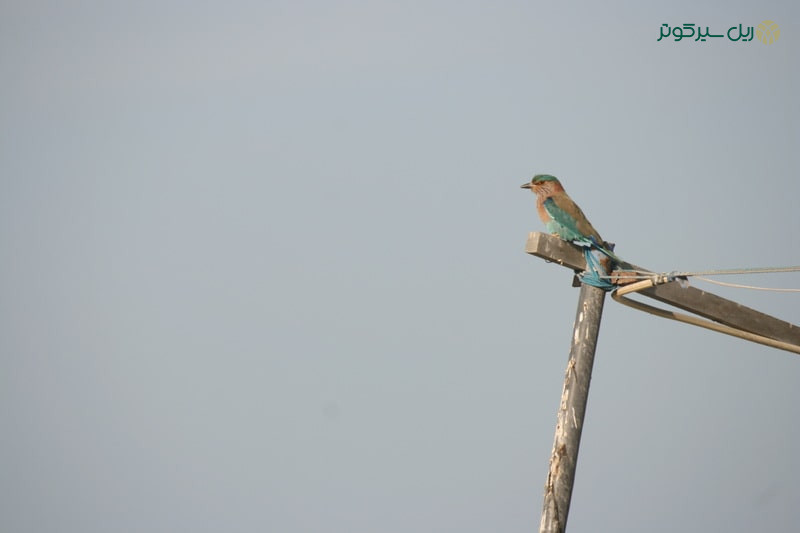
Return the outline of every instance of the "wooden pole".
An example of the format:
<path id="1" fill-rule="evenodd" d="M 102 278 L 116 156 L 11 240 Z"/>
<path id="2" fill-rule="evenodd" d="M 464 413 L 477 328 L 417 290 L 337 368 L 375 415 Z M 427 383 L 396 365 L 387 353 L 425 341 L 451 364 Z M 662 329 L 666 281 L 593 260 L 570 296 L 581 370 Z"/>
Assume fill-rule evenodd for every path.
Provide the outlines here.
<path id="1" fill-rule="evenodd" d="M 554 441 L 544 493 L 544 503 L 539 533 L 561 533 L 565 531 L 575 474 L 580 441 L 586 408 L 596 345 L 606 291 L 585 284 L 581 286 L 571 347 L 564 382 L 558 415 Z"/>

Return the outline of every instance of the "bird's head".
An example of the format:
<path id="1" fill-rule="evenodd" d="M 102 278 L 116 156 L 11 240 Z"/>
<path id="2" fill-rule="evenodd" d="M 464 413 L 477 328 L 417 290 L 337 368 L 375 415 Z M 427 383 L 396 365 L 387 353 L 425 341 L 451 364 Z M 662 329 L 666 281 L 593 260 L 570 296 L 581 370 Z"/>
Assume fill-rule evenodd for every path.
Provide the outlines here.
<path id="1" fill-rule="evenodd" d="M 546 174 L 537 174 L 532 178 L 530 182 L 521 185 L 521 188 L 531 189 L 535 194 L 548 193 L 552 193 L 563 189 L 558 179 L 552 175 Z"/>

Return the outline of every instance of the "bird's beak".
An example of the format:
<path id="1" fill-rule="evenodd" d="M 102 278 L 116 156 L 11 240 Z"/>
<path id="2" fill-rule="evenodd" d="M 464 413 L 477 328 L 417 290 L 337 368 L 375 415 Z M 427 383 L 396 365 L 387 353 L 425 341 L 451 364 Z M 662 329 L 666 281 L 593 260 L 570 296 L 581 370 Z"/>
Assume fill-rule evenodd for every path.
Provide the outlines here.
<path id="1" fill-rule="evenodd" d="M 519 187 L 529 189 L 531 188 L 531 183 L 529 182 L 527 182 Z"/>

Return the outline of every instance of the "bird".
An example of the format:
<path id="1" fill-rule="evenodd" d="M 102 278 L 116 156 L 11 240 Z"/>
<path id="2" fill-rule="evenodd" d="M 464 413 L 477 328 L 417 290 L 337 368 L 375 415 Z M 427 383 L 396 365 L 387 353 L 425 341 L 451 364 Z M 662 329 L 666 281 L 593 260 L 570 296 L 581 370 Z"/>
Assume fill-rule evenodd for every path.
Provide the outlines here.
<path id="1" fill-rule="evenodd" d="M 623 261 L 612 252 L 614 245 L 603 240 L 599 233 L 591 223 L 578 205 L 572 200 L 556 177 L 548 174 L 537 174 L 529 182 L 522 184 L 521 188 L 530 189 L 536 196 L 537 212 L 549 232 L 568 242 L 574 243 L 585 248 L 587 264 L 597 275 L 596 282 L 608 289 L 608 283 L 599 278 L 609 275 L 615 263 L 625 268 L 631 267 L 628 263 Z M 599 256 L 590 257 L 592 249 L 600 252 Z M 599 272 L 596 266 L 598 262 L 604 272 Z M 588 281 L 585 273 L 582 281 Z"/>
<path id="2" fill-rule="evenodd" d="M 547 174 L 537 174 L 528 182 L 520 186 L 529 189 L 538 197 L 536 202 L 538 214 L 549 232 L 568 242 L 574 242 L 579 245 L 604 247 L 608 244 L 604 241 L 579 207 L 566 192 L 558 179 L 554 176 Z"/>

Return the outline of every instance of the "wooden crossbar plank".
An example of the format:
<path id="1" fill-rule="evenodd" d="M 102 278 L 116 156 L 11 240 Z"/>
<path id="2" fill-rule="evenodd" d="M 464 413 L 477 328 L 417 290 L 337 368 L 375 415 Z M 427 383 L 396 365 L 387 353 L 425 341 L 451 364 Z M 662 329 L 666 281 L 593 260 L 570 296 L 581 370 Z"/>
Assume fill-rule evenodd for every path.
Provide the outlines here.
<path id="1" fill-rule="evenodd" d="M 586 267 L 585 257 L 580 247 L 568 243 L 557 237 L 547 234 L 539 232 L 531 232 L 526 243 L 526 252 L 551 262 L 555 262 L 572 269 L 572 270 L 583 271 Z"/>
<path id="2" fill-rule="evenodd" d="M 800 327 L 705 291 L 692 287 L 681 287 L 676 281 L 639 291 L 640 294 L 725 325 L 783 342 L 800 345 Z M 554 236 L 538 232 L 531 232 L 526 243 L 526 252 L 551 262 L 555 262 L 574 270 L 582 270 L 586 269 L 585 260 L 581 248 Z M 647 270 L 635 266 L 636 270 Z"/>
<path id="3" fill-rule="evenodd" d="M 732 301 L 693 287 L 681 287 L 678 282 L 672 282 L 639 291 L 638 293 L 681 309 L 728 326 L 790 344 L 800 345 L 800 327 Z"/>

